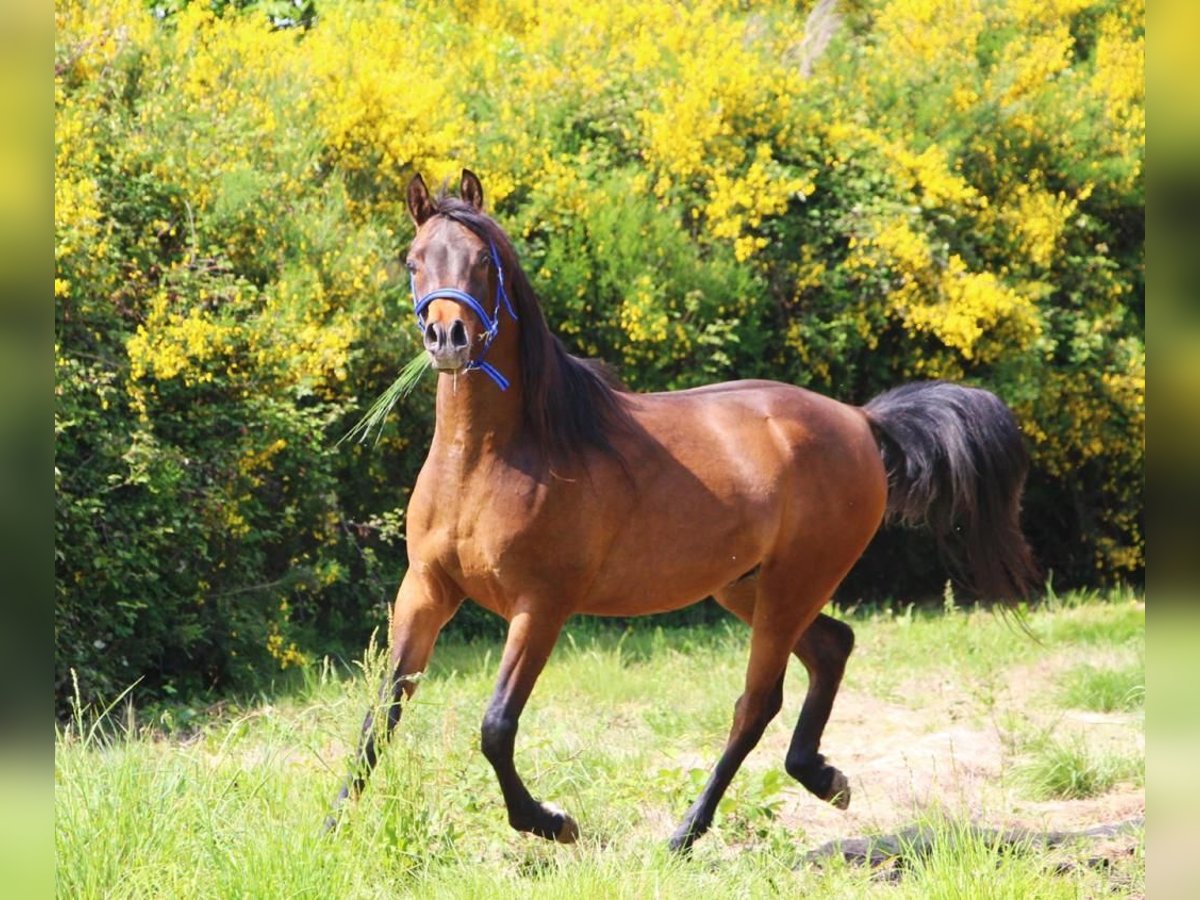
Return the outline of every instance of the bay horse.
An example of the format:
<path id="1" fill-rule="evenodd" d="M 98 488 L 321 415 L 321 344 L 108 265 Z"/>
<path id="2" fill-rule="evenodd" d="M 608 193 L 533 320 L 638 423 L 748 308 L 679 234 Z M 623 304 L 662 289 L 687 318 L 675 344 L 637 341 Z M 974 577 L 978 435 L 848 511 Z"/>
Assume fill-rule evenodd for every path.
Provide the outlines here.
<path id="1" fill-rule="evenodd" d="M 977 591 L 999 599 L 1026 596 L 1037 571 L 1019 525 L 1020 496 L 1029 462 L 1018 427 L 1006 405 L 985 390 L 941 382 L 906 384 L 856 408 L 782 382 L 740 381 L 666 393 L 627 393 L 597 364 L 571 356 L 548 328 L 533 290 L 505 233 L 484 211 L 483 188 L 474 173 L 463 170 L 459 197 L 431 194 L 419 174 L 407 186 L 407 206 L 417 229 L 407 259 L 423 346 L 438 374 L 435 433 L 407 507 L 408 566 L 393 607 L 382 729 L 367 713 L 354 767 L 325 825 L 333 828 L 345 800 L 361 791 L 377 759 L 376 739 L 390 736 L 441 631 L 467 597 L 507 620 L 508 631 L 495 689 L 482 721 L 481 750 L 494 768 L 512 828 L 566 844 L 578 839 L 578 824 L 564 810 L 533 798 L 513 764 L 519 717 L 566 621 L 574 614 L 627 617 L 676 610 L 710 596 L 750 627 L 749 662 L 726 746 L 698 797 L 670 839 L 672 849 L 685 850 L 710 827 L 718 803 L 739 767 L 781 707 L 785 668 L 793 653 L 807 669 L 809 686 L 784 763 L 786 771 L 817 797 L 845 809 L 851 796 L 847 778 L 819 753 L 820 740 L 854 642 L 852 628 L 820 611 L 885 519 L 928 526 L 956 547 Z"/>

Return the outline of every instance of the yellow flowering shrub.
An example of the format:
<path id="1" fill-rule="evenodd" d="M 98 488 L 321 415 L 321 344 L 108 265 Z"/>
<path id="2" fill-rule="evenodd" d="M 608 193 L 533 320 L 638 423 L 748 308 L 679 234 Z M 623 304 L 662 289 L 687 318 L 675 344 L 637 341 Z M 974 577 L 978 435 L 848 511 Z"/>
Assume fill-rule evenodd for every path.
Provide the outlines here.
<path id="1" fill-rule="evenodd" d="M 948 376 L 996 389 L 1016 410 L 1035 456 L 1025 519 L 1042 559 L 1062 584 L 1141 577 L 1145 362 L 1142 251 L 1144 192 L 1144 5 L 1136 0 L 861 0 L 839 3 L 717 0 L 544 3 L 537 0 L 319 0 L 295 21 L 280 18 L 279 3 L 61 0 L 55 7 L 55 257 L 59 632 L 61 663 L 97 673 L 90 690 L 124 684 L 168 658 L 190 661 L 161 671 L 160 685 L 229 680 L 260 665 L 288 666 L 379 619 L 402 559 L 398 522 L 432 422 L 428 397 L 411 399 L 375 453 L 332 445 L 418 347 L 399 255 L 411 236 L 403 189 L 415 171 L 435 185 L 469 167 L 481 174 L 490 207 L 513 237 L 551 323 L 573 351 L 607 358 L 632 388 L 662 390 L 745 376 L 790 380 L 857 403 L 905 379 Z M 907 590 L 893 580 L 863 590 Z"/>

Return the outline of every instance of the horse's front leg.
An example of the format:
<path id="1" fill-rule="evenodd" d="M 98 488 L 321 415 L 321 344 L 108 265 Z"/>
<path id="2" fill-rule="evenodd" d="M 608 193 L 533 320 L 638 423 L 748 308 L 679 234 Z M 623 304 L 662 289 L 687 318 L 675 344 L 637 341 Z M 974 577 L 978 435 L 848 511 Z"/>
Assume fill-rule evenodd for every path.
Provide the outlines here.
<path id="1" fill-rule="evenodd" d="M 380 706 L 369 709 L 362 725 L 355 762 L 351 772 L 334 801 L 332 810 L 325 822 L 327 832 L 336 826 L 338 816 L 347 799 L 360 793 L 378 761 L 376 716 L 381 710 L 385 716 L 383 739 L 388 739 L 399 720 L 403 701 L 417 688 L 414 676 L 425 670 L 440 631 L 456 611 L 462 600 L 429 579 L 415 574 L 410 567 L 399 589 L 393 610 L 390 635 L 389 671 L 381 688 Z"/>
<path id="2" fill-rule="evenodd" d="M 555 806 L 539 802 L 532 797 L 516 771 L 513 758 L 515 741 L 520 715 L 560 633 L 563 622 L 558 618 L 519 612 L 511 620 L 497 684 L 482 723 L 481 738 L 482 751 L 495 770 L 507 809 L 508 819 L 513 828 L 563 843 L 572 843 L 578 838 L 578 827 L 573 819 Z"/>

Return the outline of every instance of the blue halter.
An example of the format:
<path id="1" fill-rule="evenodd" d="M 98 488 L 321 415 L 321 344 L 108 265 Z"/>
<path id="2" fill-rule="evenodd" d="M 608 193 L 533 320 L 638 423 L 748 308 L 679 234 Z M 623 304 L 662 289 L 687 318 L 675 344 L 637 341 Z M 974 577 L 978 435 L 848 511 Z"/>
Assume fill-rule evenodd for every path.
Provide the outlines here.
<path id="1" fill-rule="evenodd" d="M 498 334 L 500 323 L 500 309 L 502 304 L 514 321 L 519 320 L 506 293 L 502 264 L 494 242 L 489 241 L 490 252 L 497 272 L 498 287 L 495 308 L 490 316 L 482 304 L 474 296 L 454 288 L 435 288 L 419 298 L 416 291 L 415 275 L 410 274 L 410 281 L 414 302 L 414 310 L 420 330 L 424 333 L 426 327 L 424 313 L 433 301 L 440 298 L 452 299 L 465 304 L 478 316 L 485 328 L 483 347 L 477 358 L 468 359 L 465 369 L 479 369 L 491 378 L 503 392 L 511 384 L 499 370 L 483 359 Z"/>

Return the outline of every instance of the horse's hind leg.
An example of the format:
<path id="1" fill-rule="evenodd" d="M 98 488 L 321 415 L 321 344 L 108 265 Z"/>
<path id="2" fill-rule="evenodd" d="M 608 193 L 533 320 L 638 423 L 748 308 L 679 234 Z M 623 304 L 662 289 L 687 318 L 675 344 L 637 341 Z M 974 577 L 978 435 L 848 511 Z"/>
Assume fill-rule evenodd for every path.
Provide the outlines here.
<path id="1" fill-rule="evenodd" d="M 745 689 L 735 705 L 734 720 L 726 746 L 701 793 L 671 838 L 671 850 L 685 850 L 710 827 L 719 801 L 745 758 L 758 742 L 767 726 L 781 708 L 784 670 L 796 637 L 787 628 L 773 627 L 779 623 L 755 620 L 752 631 L 750 658 L 747 669 Z"/>
<path id="2" fill-rule="evenodd" d="M 457 609 L 459 601 L 445 602 L 433 599 L 428 588 L 409 572 L 399 589 L 392 616 L 388 673 L 381 688 L 380 700 L 386 718 L 381 736 L 375 721 L 379 708 L 368 709 L 362 725 L 356 759 L 350 775 L 340 790 L 324 823 L 325 830 L 329 831 L 336 827 L 338 815 L 348 798 L 358 796 L 378 761 L 377 738 L 389 739 L 400 717 L 402 701 L 414 691 L 416 686 L 413 676 L 425 670 L 440 631 Z"/>
<path id="3" fill-rule="evenodd" d="M 559 808 L 534 800 L 516 771 L 513 757 L 519 718 L 534 686 L 556 642 L 563 623 L 553 616 L 535 616 L 528 612 L 519 612 L 511 621 L 496 687 L 482 724 L 481 735 L 482 751 L 493 767 L 498 779 L 507 809 L 509 823 L 513 828 L 562 843 L 572 843 L 578 838 L 578 828 L 574 820 Z"/>
<path id="4" fill-rule="evenodd" d="M 819 744 L 844 673 L 846 663 L 854 645 L 854 633 L 848 625 L 822 613 L 813 622 L 796 643 L 793 650 L 808 672 L 809 684 L 802 710 L 785 761 L 785 769 L 813 794 L 841 809 L 847 808 L 850 800 L 849 784 L 843 773 L 826 763 L 819 751 Z M 715 599 L 748 625 L 752 622 L 755 599 L 755 586 L 752 578 L 735 583 L 716 593 Z"/>
<path id="5" fill-rule="evenodd" d="M 850 789 L 845 774 L 827 764 L 818 747 L 844 673 L 846 662 L 854 646 L 854 633 L 848 625 L 822 613 L 803 634 L 795 647 L 795 652 L 808 670 L 809 686 L 785 761 L 785 770 L 813 794 L 841 809 L 847 809 L 850 798 Z"/>

